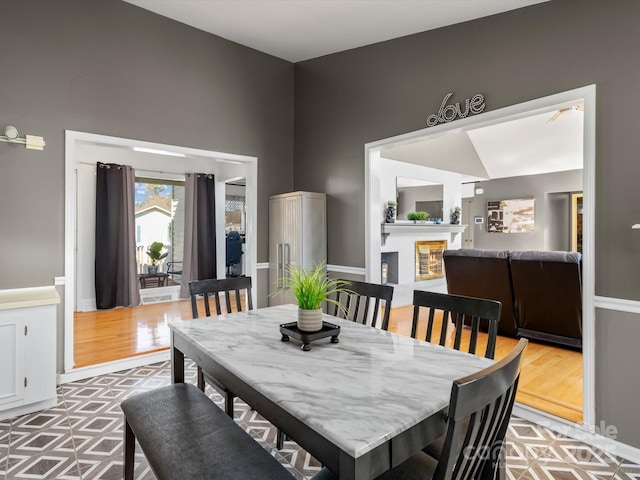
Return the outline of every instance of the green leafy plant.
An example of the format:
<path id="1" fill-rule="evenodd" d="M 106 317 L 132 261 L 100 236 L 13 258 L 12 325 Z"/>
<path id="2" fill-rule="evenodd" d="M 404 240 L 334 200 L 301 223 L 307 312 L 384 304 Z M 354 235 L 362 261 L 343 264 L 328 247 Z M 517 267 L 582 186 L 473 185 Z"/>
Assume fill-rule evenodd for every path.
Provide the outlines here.
<path id="1" fill-rule="evenodd" d="M 161 260 L 168 256 L 168 252 L 162 253 L 162 249 L 164 248 L 164 244 L 161 242 L 154 242 L 147 248 L 146 254 L 150 257 L 152 266 L 157 266 Z"/>
<path id="2" fill-rule="evenodd" d="M 340 309 L 345 310 L 344 306 L 333 298 L 340 292 L 351 292 L 346 288 L 349 284 L 348 281 L 329 278 L 326 272 L 324 262 L 316 264 L 314 268 L 309 270 L 299 267 L 291 265 L 286 266 L 288 274 L 283 280 L 283 288 L 290 289 L 296 298 L 300 309 L 309 310 L 315 310 L 322 307 L 323 302 L 328 302 L 337 305 Z M 276 293 L 282 293 L 282 290 Z"/>
<path id="3" fill-rule="evenodd" d="M 388 200 L 387 203 L 388 206 L 393 206 L 393 207 L 397 206 L 397 202 L 394 200 Z"/>
<path id="4" fill-rule="evenodd" d="M 454 209 L 454 211 L 459 212 L 461 212 L 461 207 L 459 206 L 455 206 Z"/>
<path id="5" fill-rule="evenodd" d="M 417 212 L 411 212 L 407 214 L 407 219 L 410 220 L 416 221 L 417 220 L 425 220 L 429 218 L 429 213 L 421 211 Z"/>

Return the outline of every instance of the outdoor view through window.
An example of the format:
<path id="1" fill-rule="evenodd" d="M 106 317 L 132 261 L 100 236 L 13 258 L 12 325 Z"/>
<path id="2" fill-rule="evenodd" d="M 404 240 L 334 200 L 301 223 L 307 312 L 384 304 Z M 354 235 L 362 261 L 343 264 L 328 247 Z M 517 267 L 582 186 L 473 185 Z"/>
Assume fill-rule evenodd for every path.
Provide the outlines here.
<path id="1" fill-rule="evenodd" d="M 142 178 L 136 178 L 135 194 L 136 257 L 139 274 L 155 274 L 156 278 L 149 278 L 148 285 L 153 287 L 175 285 L 180 283 L 180 276 L 182 269 L 184 234 L 184 204 L 185 192 L 184 181 L 176 181 Z"/>

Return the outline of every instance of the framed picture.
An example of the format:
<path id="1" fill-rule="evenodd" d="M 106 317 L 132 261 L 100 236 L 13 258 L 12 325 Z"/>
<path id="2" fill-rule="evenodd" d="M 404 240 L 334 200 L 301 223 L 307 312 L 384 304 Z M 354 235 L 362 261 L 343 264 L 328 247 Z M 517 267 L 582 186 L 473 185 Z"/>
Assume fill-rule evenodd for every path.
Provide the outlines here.
<path id="1" fill-rule="evenodd" d="M 488 233 L 530 233 L 534 232 L 535 217 L 534 198 L 527 198 L 523 199 L 517 199 L 493 201 L 487 202 Z"/>

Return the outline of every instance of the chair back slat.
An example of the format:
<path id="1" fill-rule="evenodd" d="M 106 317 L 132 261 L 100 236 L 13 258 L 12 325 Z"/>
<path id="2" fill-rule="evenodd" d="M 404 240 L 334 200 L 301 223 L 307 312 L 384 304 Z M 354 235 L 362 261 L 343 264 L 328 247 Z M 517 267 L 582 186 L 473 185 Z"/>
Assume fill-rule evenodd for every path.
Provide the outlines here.
<path id="1" fill-rule="evenodd" d="M 393 286 L 354 281 L 348 281 L 350 285 L 346 285 L 347 292 L 342 292 L 336 295 L 335 300 L 341 303 L 345 307 L 346 313 L 336 305 L 328 309 L 335 316 L 339 318 L 344 318 L 359 323 L 376 327 L 379 315 L 383 318 L 381 328 L 387 331 L 392 299 L 394 290 Z M 371 301 L 375 299 L 375 306 L 371 310 Z"/>
<path id="2" fill-rule="evenodd" d="M 453 348 L 460 350 L 462 345 L 462 332 L 465 327 L 465 319 L 471 319 L 468 353 L 475 354 L 479 337 L 478 333 L 481 321 L 488 321 L 490 326 L 484 357 L 493 359 L 495 352 L 495 347 L 497 332 L 497 327 L 501 312 L 501 303 L 494 300 L 481 299 L 457 295 L 445 294 L 415 290 L 413 299 L 414 311 L 411 336 L 417 339 L 420 308 L 426 308 L 428 312 L 425 341 L 432 342 L 434 330 L 438 329 L 436 313 L 441 314 L 442 321 L 439 326 L 439 337 L 437 341 L 441 345 L 446 345 L 449 324 L 453 324 L 455 331 Z"/>
<path id="3" fill-rule="evenodd" d="M 500 458 L 508 423 L 511 416 L 519 379 L 523 353 L 528 341 L 522 338 L 512 352 L 503 359 L 477 373 L 455 381 L 452 387 L 448 416 L 448 426 L 442 451 L 433 478 L 435 480 L 466 480 L 479 477 L 479 473 L 489 468 L 494 472 Z"/>
<path id="4" fill-rule="evenodd" d="M 197 280 L 189 282 L 191 305 L 193 318 L 198 318 L 198 298 L 202 296 L 204 307 L 204 312 L 206 316 L 212 316 L 212 310 L 209 302 L 211 297 L 215 307 L 215 315 L 219 315 L 243 310 L 241 300 L 243 289 L 245 293 L 247 309 L 252 311 L 253 307 L 251 293 L 252 286 L 251 277 L 231 277 L 233 278 Z M 232 309 L 231 297 L 232 293 L 235 297 L 236 310 Z M 227 312 L 223 311 L 220 297 L 224 293 L 224 304 Z"/>

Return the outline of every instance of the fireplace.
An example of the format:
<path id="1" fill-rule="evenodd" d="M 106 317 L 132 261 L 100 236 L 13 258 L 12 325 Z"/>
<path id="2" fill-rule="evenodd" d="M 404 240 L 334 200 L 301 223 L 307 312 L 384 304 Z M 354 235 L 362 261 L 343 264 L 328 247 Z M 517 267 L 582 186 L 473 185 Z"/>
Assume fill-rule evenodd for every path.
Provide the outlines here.
<path id="1" fill-rule="evenodd" d="M 447 240 L 438 240 L 434 241 L 415 241 L 415 281 L 423 281 L 441 278 L 444 276 L 443 261 L 443 253 L 447 248 Z"/>

